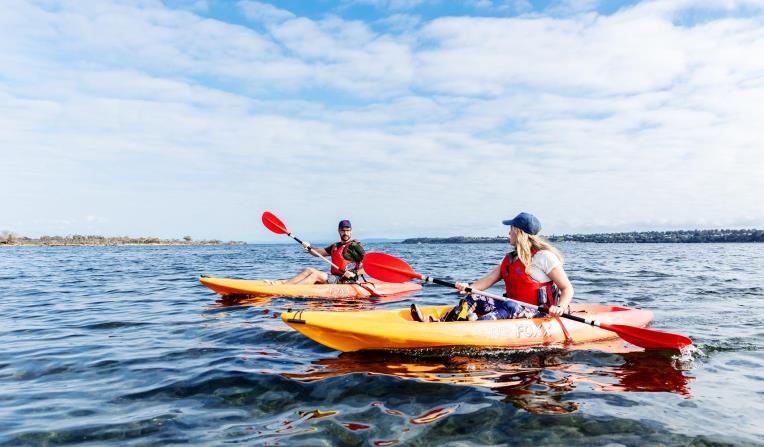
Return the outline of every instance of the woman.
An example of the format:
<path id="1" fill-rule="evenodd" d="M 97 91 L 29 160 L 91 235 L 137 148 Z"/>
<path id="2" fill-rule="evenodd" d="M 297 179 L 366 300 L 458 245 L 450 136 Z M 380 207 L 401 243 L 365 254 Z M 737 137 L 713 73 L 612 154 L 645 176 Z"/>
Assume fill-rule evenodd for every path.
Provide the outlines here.
<path id="1" fill-rule="evenodd" d="M 558 316 L 566 312 L 574 294 L 574 290 L 563 268 L 563 258 L 559 251 L 538 235 L 541 228 L 539 220 L 533 215 L 523 212 L 512 219 L 502 221 L 506 225 L 510 225 L 509 242 L 514 248 L 494 270 L 472 284 L 456 283 L 457 288 L 462 292 L 468 287 L 479 290 L 486 290 L 503 278 L 505 284 L 507 297 L 534 305 L 548 306 L 548 314 Z M 470 296 L 463 300 L 444 317 L 443 321 L 451 321 L 459 319 L 495 320 L 500 319 L 523 318 L 536 316 L 536 311 L 509 301 L 498 301 L 491 298 L 479 296 Z M 425 321 L 416 305 L 411 305 L 412 317 L 418 321 Z"/>

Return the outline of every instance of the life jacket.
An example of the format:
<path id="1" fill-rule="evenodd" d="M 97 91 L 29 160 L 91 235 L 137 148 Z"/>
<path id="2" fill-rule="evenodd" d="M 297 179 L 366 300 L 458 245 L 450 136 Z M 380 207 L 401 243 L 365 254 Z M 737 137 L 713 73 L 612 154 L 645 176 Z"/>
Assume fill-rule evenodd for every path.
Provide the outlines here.
<path id="1" fill-rule="evenodd" d="M 346 270 L 357 271 L 359 267 L 357 263 L 345 259 L 344 255 L 352 244 L 355 243 L 360 245 L 360 242 L 355 240 L 351 240 L 345 244 L 337 243 L 333 244 L 331 250 L 331 260 L 334 265 L 331 268 L 331 274 L 339 276 L 343 275 Z M 340 269 L 338 271 L 334 266 L 336 266 Z"/>
<path id="2" fill-rule="evenodd" d="M 500 266 L 500 273 L 502 278 L 505 282 L 506 290 L 506 297 L 532 304 L 547 307 L 551 305 L 556 305 L 559 298 L 559 291 L 552 281 L 544 282 L 536 282 L 525 270 L 525 264 L 520 260 L 515 251 L 513 251 L 504 257 Z M 531 254 L 533 256 L 539 251 L 534 249 Z"/>

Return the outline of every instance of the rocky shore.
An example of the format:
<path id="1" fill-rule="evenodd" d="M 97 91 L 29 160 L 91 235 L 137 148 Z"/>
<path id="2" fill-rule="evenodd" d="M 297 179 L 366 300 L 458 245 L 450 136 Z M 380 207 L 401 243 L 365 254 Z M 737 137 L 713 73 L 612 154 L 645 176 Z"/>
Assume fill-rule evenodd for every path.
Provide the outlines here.
<path id="1" fill-rule="evenodd" d="M 0 246 L 106 246 L 129 245 L 151 245 L 155 246 L 166 245 L 200 246 L 215 245 L 241 245 L 245 242 L 237 241 L 203 240 L 193 240 L 190 236 L 186 236 L 180 239 L 163 239 L 156 237 L 133 237 L 123 236 L 111 237 L 91 235 L 46 236 L 42 236 L 38 239 L 17 235 L 14 233 L 5 231 L 0 233 Z"/>

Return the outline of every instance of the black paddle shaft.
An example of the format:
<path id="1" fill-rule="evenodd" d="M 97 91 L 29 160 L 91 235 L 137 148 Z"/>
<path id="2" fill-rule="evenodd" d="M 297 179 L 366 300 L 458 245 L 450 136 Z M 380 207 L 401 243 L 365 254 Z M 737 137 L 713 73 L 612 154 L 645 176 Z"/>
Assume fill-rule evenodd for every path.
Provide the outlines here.
<path id="1" fill-rule="evenodd" d="M 295 236 L 290 233 L 286 233 L 296 241 L 301 244 L 303 244 L 303 243 L 299 238 Z"/>
<path id="2" fill-rule="evenodd" d="M 566 313 L 561 315 L 561 317 L 582 323 L 594 326 L 597 326 L 594 321 L 586 319 Z M 456 284 L 454 283 L 435 278 L 429 277 L 424 278 L 426 282 L 430 282 L 452 288 L 456 288 Z M 537 311 L 544 313 L 548 313 L 546 308 L 539 306 L 534 306 L 530 305 L 527 307 L 535 307 Z M 468 287 L 463 291 L 470 293 L 473 291 L 472 288 Z"/>

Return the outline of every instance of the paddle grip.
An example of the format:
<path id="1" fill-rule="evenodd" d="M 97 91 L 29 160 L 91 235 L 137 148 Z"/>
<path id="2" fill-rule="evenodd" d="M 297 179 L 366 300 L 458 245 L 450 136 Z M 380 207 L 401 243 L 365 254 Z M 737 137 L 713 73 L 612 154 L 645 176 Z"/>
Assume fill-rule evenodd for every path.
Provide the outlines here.
<path id="1" fill-rule="evenodd" d="M 456 284 L 435 278 L 428 277 L 429 282 L 430 282 L 448 287 L 452 288 L 456 288 Z"/>

